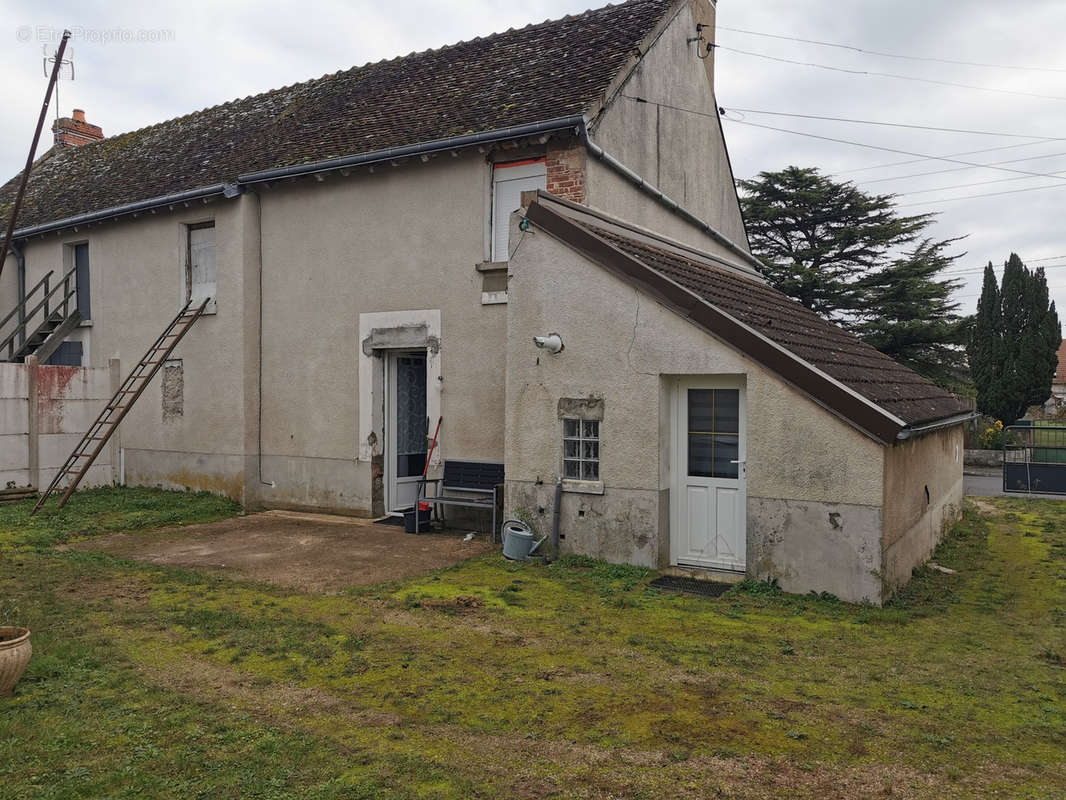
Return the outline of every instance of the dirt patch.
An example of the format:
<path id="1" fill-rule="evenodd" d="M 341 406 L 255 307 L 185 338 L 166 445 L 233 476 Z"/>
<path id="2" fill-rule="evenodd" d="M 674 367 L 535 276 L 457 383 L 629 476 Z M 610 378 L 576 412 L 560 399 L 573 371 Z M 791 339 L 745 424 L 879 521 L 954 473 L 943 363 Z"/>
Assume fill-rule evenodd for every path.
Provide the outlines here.
<path id="1" fill-rule="evenodd" d="M 998 516 L 1002 515 L 1003 511 L 991 503 L 983 499 L 972 496 L 968 498 L 969 502 L 973 503 L 981 513 L 989 515 Z"/>
<path id="2" fill-rule="evenodd" d="M 479 535 L 467 543 L 463 533 L 411 535 L 394 526 L 377 525 L 367 520 L 291 513 L 269 512 L 200 525 L 151 532 L 119 533 L 72 544 L 73 549 L 113 554 L 152 564 L 200 568 L 268 582 L 303 591 L 336 592 L 348 587 L 398 580 L 444 568 L 493 549 L 486 536 Z"/>

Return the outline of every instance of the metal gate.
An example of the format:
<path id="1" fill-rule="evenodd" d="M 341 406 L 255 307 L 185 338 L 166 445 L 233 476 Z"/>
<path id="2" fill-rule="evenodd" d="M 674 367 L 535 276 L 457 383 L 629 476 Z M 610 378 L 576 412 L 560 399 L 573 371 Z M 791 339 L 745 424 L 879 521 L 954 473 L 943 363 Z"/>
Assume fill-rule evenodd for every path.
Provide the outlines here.
<path id="1" fill-rule="evenodd" d="M 1015 425 L 1004 428 L 1003 447 L 1003 492 L 1066 494 L 1066 426 L 1045 425 Z"/>

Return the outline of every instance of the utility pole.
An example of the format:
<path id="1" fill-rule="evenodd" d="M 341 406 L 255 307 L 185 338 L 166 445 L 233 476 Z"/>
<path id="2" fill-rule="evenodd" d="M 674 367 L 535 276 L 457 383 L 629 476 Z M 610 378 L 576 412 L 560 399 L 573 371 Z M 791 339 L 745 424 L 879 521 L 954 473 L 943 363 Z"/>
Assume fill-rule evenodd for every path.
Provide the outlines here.
<path id="1" fill-rule="evenodd" d="M 17 217 L 23 201 L 30 171 L 34 161 L 41 133 L 51 99 L 63 62 L 63 57 L 71 34 L 70 30 L 64 30 L 60 44 L 56 54 L 51 74 L 25 167 L 22 173 L 18 190 L 8 223 L 6 235 L 0 248 L 0 276 L 2 276 L 3 268 L 9 247 L 16 225 Z"/>

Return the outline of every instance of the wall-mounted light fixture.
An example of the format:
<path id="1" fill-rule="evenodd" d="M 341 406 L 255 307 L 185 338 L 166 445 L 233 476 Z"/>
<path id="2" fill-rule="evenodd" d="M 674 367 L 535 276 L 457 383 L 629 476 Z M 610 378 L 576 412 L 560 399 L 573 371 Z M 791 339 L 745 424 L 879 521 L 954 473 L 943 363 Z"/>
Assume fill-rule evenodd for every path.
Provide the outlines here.
<path id="1" fill-rule="evenodd" d="M 537 348 L 545 349 L 554 356 L 563 351 L 564 345 L 560 335 L 556 333 L 552 333 L 545 336 L 537 336 L 533 337 L 533 341 Z"/>

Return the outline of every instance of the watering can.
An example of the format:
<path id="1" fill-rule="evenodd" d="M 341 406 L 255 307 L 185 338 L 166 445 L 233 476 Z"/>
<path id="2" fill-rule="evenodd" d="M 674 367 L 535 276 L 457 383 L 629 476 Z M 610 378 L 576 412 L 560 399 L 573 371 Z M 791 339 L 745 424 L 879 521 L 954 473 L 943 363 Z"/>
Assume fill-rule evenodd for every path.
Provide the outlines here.
<path id="1" fill-rule="evenodd" d="M 532 554 L 548 537 L 544 536 L 534 542 L 535 535 L 529 525 L 519 520 L 508 520 L 503 523 L 502 528 L 503 554 L 506 558 L 517 561 L 529 561 Z"/>

